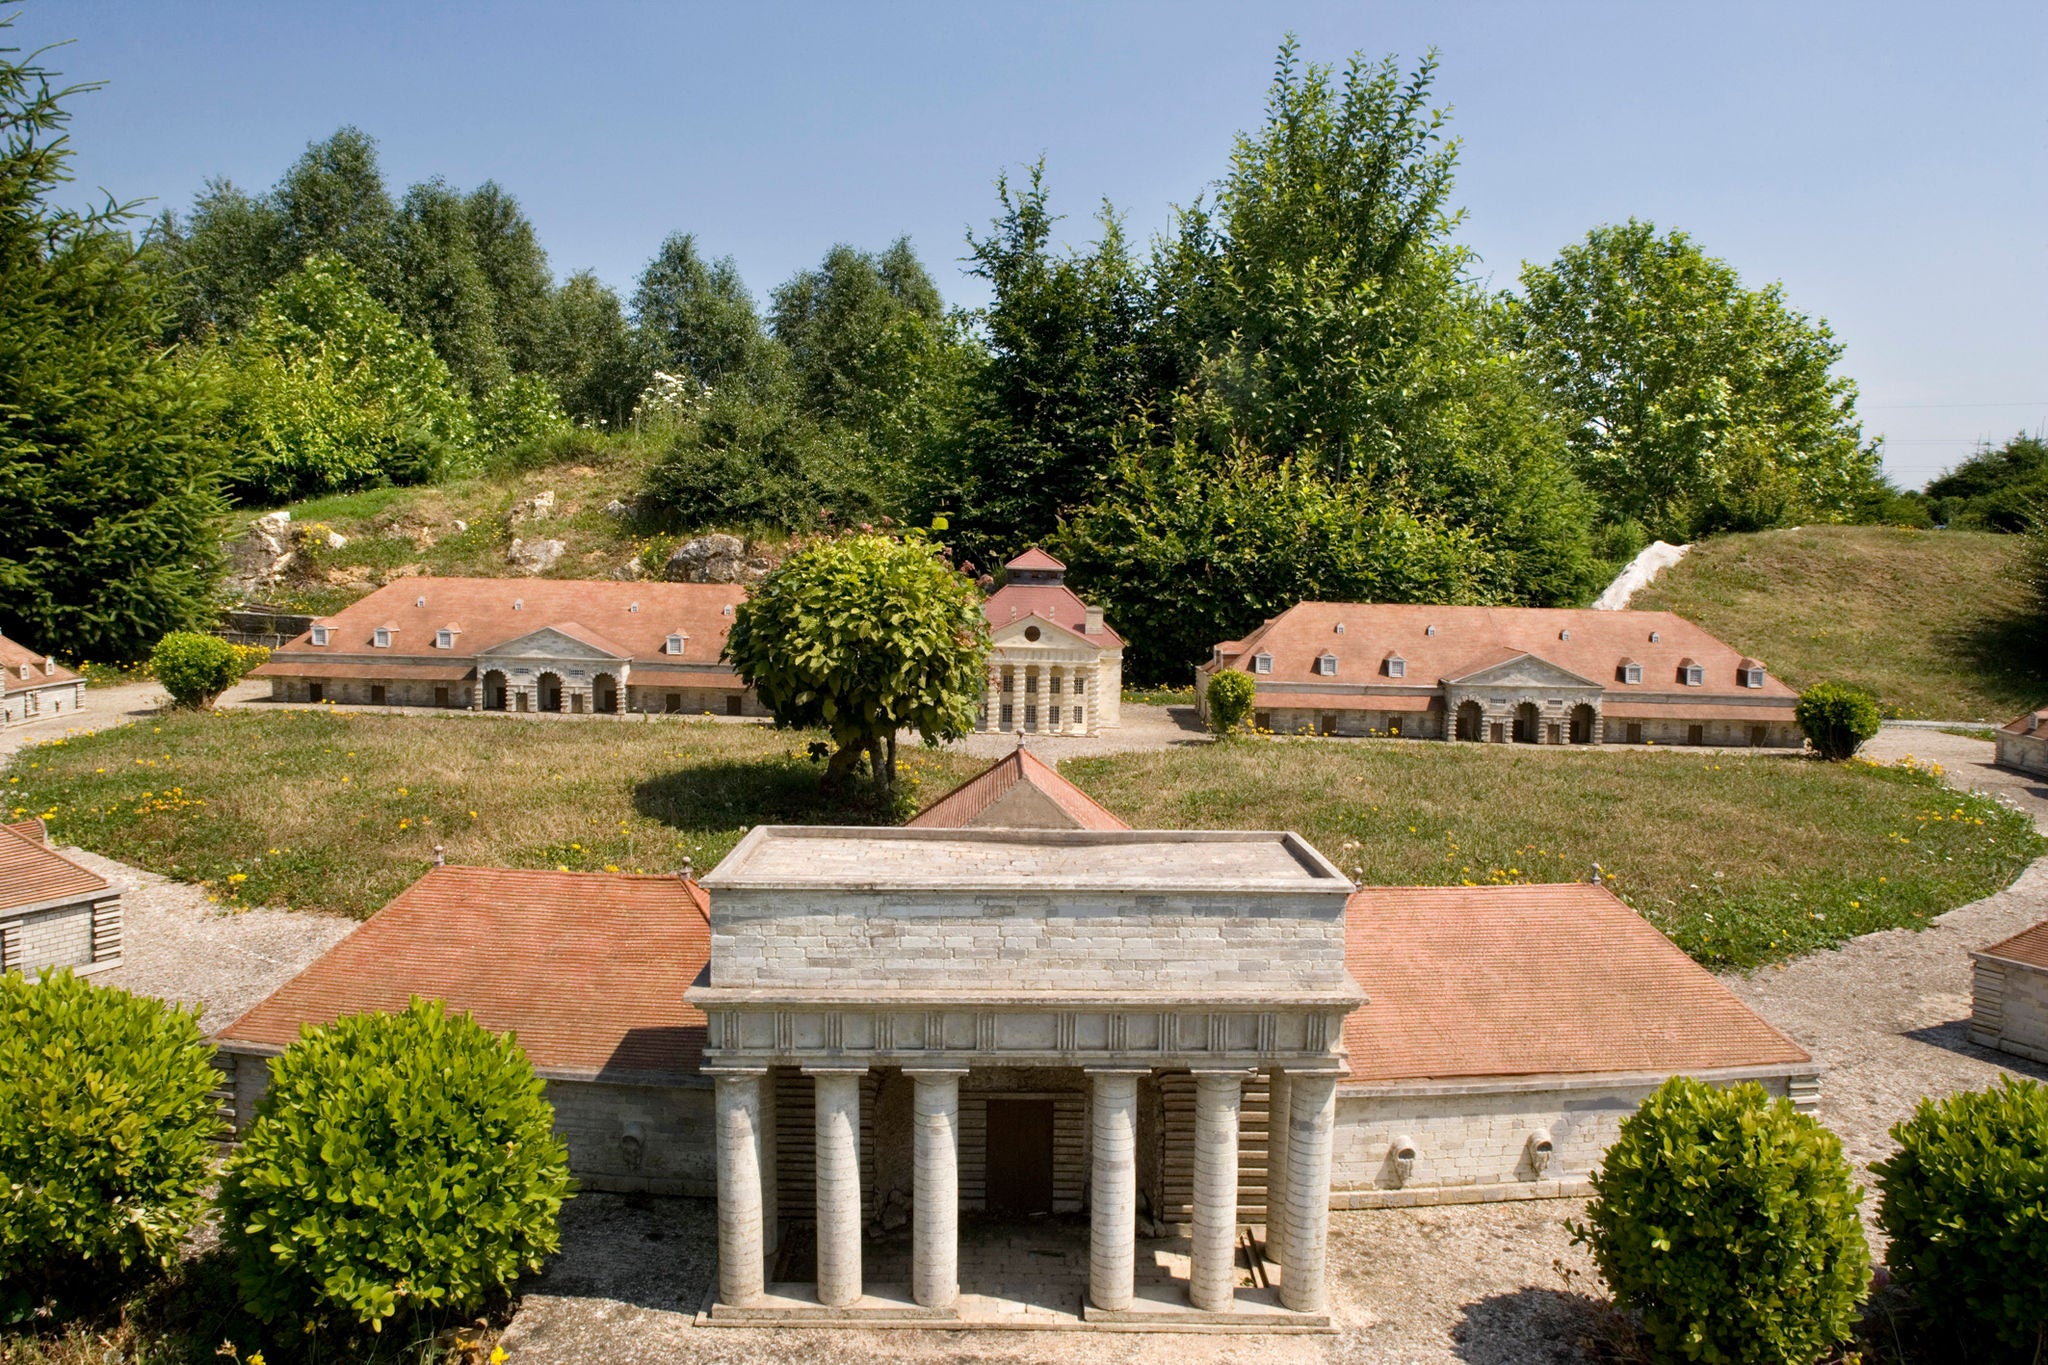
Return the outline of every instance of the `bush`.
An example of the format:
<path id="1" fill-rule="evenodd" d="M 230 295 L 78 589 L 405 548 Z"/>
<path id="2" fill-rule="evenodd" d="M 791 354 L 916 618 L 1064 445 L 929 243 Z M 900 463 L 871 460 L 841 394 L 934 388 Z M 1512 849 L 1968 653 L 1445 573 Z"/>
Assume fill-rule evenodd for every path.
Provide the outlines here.
<path id="1" fill-rule="evenodd" d="M 183 631 L 168 633 L 159 640 L 149 659 L 152 672 L 178 706 L 197 709 L 208 706 L 252 668 L 268 657 L 268 651 L 233 645 L 215 636 Z"/>
<path id="2" fill-rule="evenodd" d="M 1676 1076 L 1653 1093 L 1627 1121 L 1592 1181 L 1596 1196 L 1572 1236 L 1591 1250 L 1619 1305 L 1639 1316 L 1659 1359 L 1807 1365 L 1850 1335 L 1869 1275 L 1868 1252 L 1856 1207 L 1860 1199 L 1836 1136 L 1783 1099 L 1774 1101 L 1754 1082 L 1725 1089 Z"/>
<path id="3" fill-rule="evenodd" d="M 1932 1333 L 1948 1340 L 1965 1359 L 2035 1361 L 2048 1358 L 2048 1181 L 2048 1086 L 2007 1077 L 1999 1089 L 1954 1094 L 1943 1100 L 1923 1099 L 1912 1118 L 1891 1131 L 1901 1150 L 1873 1168 L 1880 1185 L 1879 1223 L 1891 1240 L 1887 1260 L 1901 1286 L 1913 1292 Z"/>
<path id="4" fill-rule="evenodd" d="M 1255 702 L 1256 684 L 1251 675 L 1235 670 L 1222 670 L 1212 676 L 1206 690 L 1207 721 L 1212 732 L 1220 736 L 1235 733 L 1243 727 L 1252 714 Z"/>
<path id="5" fill-rule="evenodd" d="M 1831 761 L 1846 761 L 1867 740 L 1877 733 L 1881 724 L 1881 717 L 1876 701 L 1868 692 L 1850 685 L 1824 682 L 1808 688 L 1800 696 L 1795 713 L 1797 722 L 1817 753 Z"/>
<path id="6" fill-rule="evenodd" d="M 238 1274 L 248 1306 L 262 1319 L 334 1309 L 374 1328 L 406 1308 L 472 1310 L 559 1246 L 558 1213 L 571 1189 L 565 1147 L 552 1133 L 552 1110 L 523 1050 L 440 1004 L 416 999 L 398 1015 L 362 1014 L 307 1032 L 272 1064 L 270 1085 L 222 1182 L 224 1237 L 238 1251 Z"/>
<path id="7" fill-rule="evenodd" d="M 212 1093 L 220 1079 L 194 1015 L 160 1001 L 97 985 L 62 970 L 30 980 L 18 971 L 0 975 L 0 1209 L 0 1321 L 32 1308 L 31 1293 L 53 1294 L 142 1264 L 168 1265 L 204 1207 L 212 1146 L 222 1124 Z"/>

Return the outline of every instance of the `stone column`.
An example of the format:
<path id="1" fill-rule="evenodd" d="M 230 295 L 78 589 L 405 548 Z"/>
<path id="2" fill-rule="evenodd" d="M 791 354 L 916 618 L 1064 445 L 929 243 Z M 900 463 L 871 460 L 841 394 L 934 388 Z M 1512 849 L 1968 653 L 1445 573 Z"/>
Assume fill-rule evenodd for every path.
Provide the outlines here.
<path id="1" fill-rule="evenodd" d="M 985 717 L 983 727 L 984 731 L 991 732 L 1000 730 L 1001 681 L 1002 665 L 991 663 L 985 690 Z"/>
<path id="2" fill-rule="evenodd" d="M 1267 1188 L 1267 1210 L 1265 1222 L 1265 1255 L 1268 1260 L 1284 1265 L 1287 1210 L 1286 1182 L 1288 1160 L 1290 1074 L 1280 1067 L 1272 1067 L 1269 1074 Z"/>
<path id="3" fill-rule="evenodd" d="M 1047 667 L 1042 664 L 1031 670 L 1030 679 L 1031 687 L 1030 696 L 1036 720 L 1036 730 L 1044 733 L 1047 723 L 1046 698 L 1047 684 Z"/>
<path id="4" fill-rule="evenodd" d="M 1123 1312 L 1131 1307 L 1134 1291 L 1136 1217 L 1137 1213 L 1136 1146 L 1138 1081 L 1145 1071 L 1092 1071 L 1091 1212 L 1089 1259 L 1089 1300 L 1097 1309 Z"/>
<path id="5" fill-rule="evenodd" d="M 1239 1124 L 1243 1073 L 1235 1071 L 1196 1071 L 1196 1103 L 1193 1166 L 1193 1212 L 1189 1299 L 1197 1309 L 1226 1312 L 1233 1306 L 1237 1220 Z"/>
<path id="6" fill-rule="evenodd" d="M 715 1077 L 719 1302 L 739 1308 L 758 1300 L 764 1289 L 763 1206 L 759 1146 L 763 1068 L 717 1073 Z"/>
<path id="7" fill-rule="evenodd" d="M 861 1069 L 807 1070 L 815 1085 L 816 1289 L 820 1304 L 835 1308 L 849 1307 L 862 1297 L 862 1215 L 859 1162 L 859 1117 Z"/>
<path id="8" fill-rule="evenodd" d="M 914 1301 L 925 1308 L 949 1308 L 958 1298 L 958 1133 L 959 1085 L 964 1069 L 908 1071 L 914 1083 L 914 1165 L 912 1290 Z"/>
<path id="9" fill-rule="evenodd" d="M 758 1127 L 759 1136 L 757 1145 L 763 1215 L 763 1250 L 766 1257 L 773 1258 L 779 1249 L 779 1219 L 778 1148 L 777 1127 L 779 1118 L 775 1079 L 772 1069 L 762 1081 L 761 1118 Z"/>
<path id="10" fill-rule="evenodd" d="M 1336 1077 L 1326 1073 L 1298 1073 L 1291 1077 L 1285 1248 L 1281 1289 L 1283 1306 L 1299 1312 L 1323 1312 L 1327 1297 L 1326 1253 L 1328 1236 Z"/>

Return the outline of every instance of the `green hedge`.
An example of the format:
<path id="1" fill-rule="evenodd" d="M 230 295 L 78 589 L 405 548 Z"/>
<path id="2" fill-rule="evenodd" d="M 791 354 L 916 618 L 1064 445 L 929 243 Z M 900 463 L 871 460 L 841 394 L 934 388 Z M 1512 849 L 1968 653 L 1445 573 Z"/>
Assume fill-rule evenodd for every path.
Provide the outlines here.
<path id="1" fill-rule="evenodd" d="M 224 1127 L 212 1093 L 221 1081 L 194 1015 L 159 1001 L 100 986 L 62 970 L 31 980 L 16 972 L 0 975 L 0 1220 L 0 1320 L 18 1315 L 46 1295 L 60 1297 L 138 1265 L 168 1265 L 204 1208 L 213 1143 Z"/>
<path id="2" fill-rule="evenodd" d="M 1206 690 L 1207 716 L 1210 729 L 1219 736 L 1233 734 L 1242 729 L 1253 714 L 1256 695 L 1256 682 L 1250 675 L 1238 670 L 1222 670 L 1212 676 Z"/>
<path id="3" fill-rule="evenodd" d="M 270 1084 L 222 1183 L 224 1237 L 238 1253 L 238 1274 L 249 1308 L 262 1319 L 337 1311 L 376 1329 L 401 1310 L 472 1310 L 559 1247 L 558 1211 L 571 1190 L 565 1146 L 552 1134 L 552 1110 L 525 1054 L 511 1038 L 495 1036 L 468 1017 L 416 999 L 401 1014 L 363 1014 L 306 1033 L 272 1064 Z"/>
<path id="4" fill-rule="evenodd" d="M 1901 1150 L 1873 1168 L 1880 1180 L 1879 1223 L 1891 1240 L 1887 1259 L 1899 1285 L 1913 1293 L 1931 1335 L 1962 1359 L 2031 1362 L 2048 1358 L 2048 1086 L 2007 1077 L 1999 1088 L 1922 1101 L 1912 1118 L 1891 1130 Z"/>
<path id="5" fill-rule="evenodd" d="M 1659 1360 L 1700 1361 L 1720 1365 L 1809 1365 L 1849 1337 L 1869 1278 L 1868 1250 L 1856 1209 L 1861 1198 L 1835 1135 L 1753 1082 L 1726 1088 L 1674 1076 L 1627 1118 L 1592 1181 L 1596 1195 L 1573 1238 L 1589 1246 L 1620 1307 L 1638 1316 Z"/>
<path id="6" fill-rule="evenodd" d="M 1850 685 L 1824 682 L 1810 687 L 1800 695 L 1795 712 L 1797 722 L 1817 753 L 1832 761 L 1845 761 L 1881 728 L 1881 715 L 1876 701 L 1868 692 Z"/>

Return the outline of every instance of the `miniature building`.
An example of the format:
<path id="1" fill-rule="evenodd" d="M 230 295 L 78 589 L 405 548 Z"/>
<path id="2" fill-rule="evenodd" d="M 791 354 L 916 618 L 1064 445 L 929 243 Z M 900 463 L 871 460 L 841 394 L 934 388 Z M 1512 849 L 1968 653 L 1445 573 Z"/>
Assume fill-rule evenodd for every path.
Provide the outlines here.
<path id="1" fill-rule="evenodd" d="M 396 581 L 312 625 L 250 674 L 271 680 L 274 700 L 531 712 L 762 715 L 764 711 L 721 654 L 744 588 L 725 584 L 416 577 Z"/>
<path id="2" fill-rule="evenodd" d="M 2048 1062 L 2048 922 L 2043 922 L 2010 938 L 1971 954 L 1973 965 L 1972 1011 L 1969 1038 L 1972 1043 L 2041 1062 Z"/>
<path id="3" fill-rule="evenodd" d="M 1130 828 L 1023 746 L 1021 738 L 1017 749 L 939 799 L 906 824 L 911 828 L 1005 828 L 1126 830 Z"/>
<path id="4" fill-rule="evenodd" d="M 1120 724 L 1122 639 L 1104 623 L 1101 608 L 1089 606 L 1064 584 L 1065 564 L 1035 547 L 1007 563 L 1005 585 L 987 600 L 984 609 L 993 641 L 987 692 L 980 719 L 981 730 L 1085 736 Z"/>
<path id="5" fill-rule="evenodd" d="M 0 826 L 0 970 L 33 973 L 48 968 L 68 967 L 81 976 L 119 967 L 122 953 L 122 918 L 120 894 L 105 878 L 51 848 L 40 819 Z"/>
<path id="6" fill-rule="evenodd" d="M 38 653 L 9 638 L 0 635 L 0 727 L 44 716 L 55 716 L 83 709 L 87 685 L 81 675 L 58 664 L 53 656 Z"/>
<path id="7" fill-rule="evenodd" d="M 1996 761 L 1999 766 L 2048 778 L 2048 707 L 2023 715 L 2006 724 L 1996 733 Z"/>
<path id="8" fill-rule="evenodd" d="M 710 1085 L 698 1072 L 704 1036 L 703 1015 L 684 1001 L 684 991 L 704 963 L 708 948 L 703 892 L 678 877 L 435 867 L 301 973 L 215 1036 L 219 1063 L 228 1076 L 237 1130 L 249 1123 L 268 1080 L 269 1060 L 298 1038 L 301 1028 L 372 1010 L 401 1011 L 412 997 L 437 998 L 494 1031 L 512 1032 L 542 1078 L 576 1177 L 587 1189 L 704 1195 L 712 1190 Z"/>
<path id="9" fill-rule="evenodd" d="M 1256 680 L 1255 724 L 1279 734 L 1370 735 L 1541 744 L 1645 743 L 1799 748 L 1805 742 L 1795 720 L 1796 694 L 1763 666 L 1670 612 L 1307 602 L 1297 605 L 1244 638 L 1216 645 L 1210 661 L 1196 670 L 1197 703 L 1206 708 L 1206 683 L 1220 669 L 1243 670 Z"/>

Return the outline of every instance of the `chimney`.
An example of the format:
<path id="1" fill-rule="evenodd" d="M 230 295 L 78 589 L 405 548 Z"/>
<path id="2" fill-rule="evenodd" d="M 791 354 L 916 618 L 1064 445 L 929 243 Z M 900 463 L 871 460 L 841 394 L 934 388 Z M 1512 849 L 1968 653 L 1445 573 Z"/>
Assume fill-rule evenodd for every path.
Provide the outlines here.
<path id="1" fill-rule="evenodd" d="M 433 866 L 442 867 L 446 865 L 444 849 L 441 844 L 437 843 L 433 846 Z"/>
<path id="2" fill-rule="evenodd" d="M 686 856 L 682 861 L 681 867 L 677 875 L 681 881 L 688 883 L 693 880 L 693 860 Z"/>
<path id="3" fill-rule="evenodd" d="M 1103 608 L 1097 605 L 1088 605 L 1085 609 L 1086 613 L 1084 627 L 1084 634 L 1098 634 L 1103 632 Z"/>
<path id="4" fill-rule="evenodd" d="M 44 671 L 48 674 L 53 674 L 57 667 L 54 656 L 46 655 L 44 661 Z"/>

